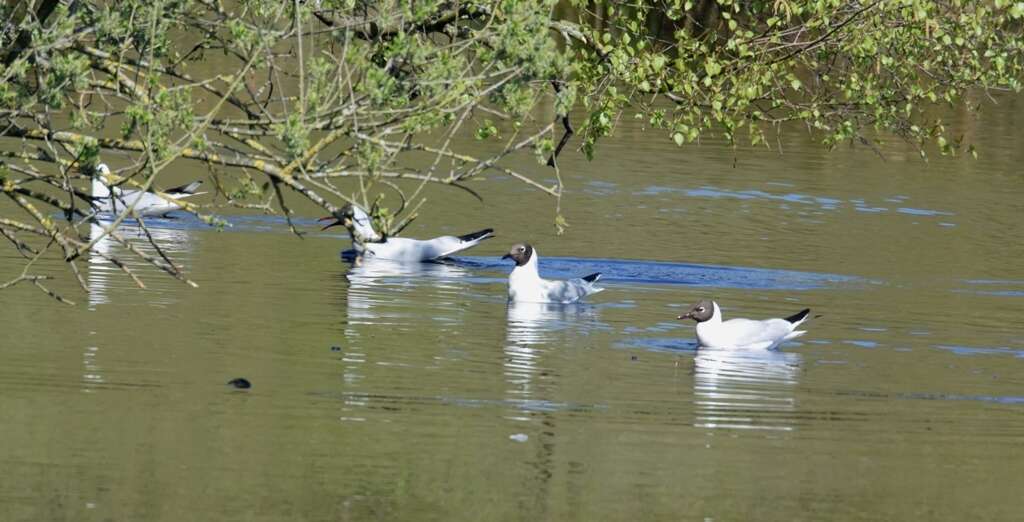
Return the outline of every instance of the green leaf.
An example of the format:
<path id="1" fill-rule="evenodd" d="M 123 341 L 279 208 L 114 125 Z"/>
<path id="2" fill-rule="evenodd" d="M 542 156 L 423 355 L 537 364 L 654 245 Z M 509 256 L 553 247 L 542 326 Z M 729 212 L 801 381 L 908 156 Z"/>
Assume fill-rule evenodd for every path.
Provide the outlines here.
<path id="1" fill-rule="evenodd" d="M 707 73 L 709 77 L 715 76 L 720 73 L 722 69 L 721 65 L 712 59 L 709 58 L 709 60 L 705 62 L 704 66 Z"/>

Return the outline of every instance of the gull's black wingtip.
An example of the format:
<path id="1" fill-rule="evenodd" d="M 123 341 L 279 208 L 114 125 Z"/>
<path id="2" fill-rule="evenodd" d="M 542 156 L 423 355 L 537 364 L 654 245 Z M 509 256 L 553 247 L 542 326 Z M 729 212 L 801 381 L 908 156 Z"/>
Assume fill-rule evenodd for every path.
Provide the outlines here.
<path id="1" fill-rule="evenodd" d="M 170 194 L 191 194 L 195 192 L 202 185 L 202 180 L 197 180 L 190 183 L 180 186 L 171 188 L 164 191 L 165 193 Z"/>
<path id="2" fill-rule="evenodd" d="M 488 228 L 479 231 L 457 237 L 462 241 L 467 242 L 479 240 L 482 240 L 493 236 L 494 229 Z"/>
<path id="3" fill-rule="evenodd" d="M 583 280 L 589 283 L 593 283 L 598 281 L 601 277 L 601 273 L 594 273 L 589 275 L 588 275 L 581 278 Z"/>
<path id="4" fill-rule="evenodd" d="M 791 323 L 796 323 L 802 320 L 810 313 L 810 309 L 806 308 L 795 314 L 791 316 L 785 318 L 785 320 Z"/>

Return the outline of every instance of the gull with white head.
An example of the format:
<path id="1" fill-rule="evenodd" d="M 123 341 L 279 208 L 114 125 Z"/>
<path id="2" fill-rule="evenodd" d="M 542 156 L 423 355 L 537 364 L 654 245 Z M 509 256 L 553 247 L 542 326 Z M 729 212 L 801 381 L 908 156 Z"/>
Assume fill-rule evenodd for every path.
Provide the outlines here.
<path id="1" fill-rule="evenodd" d="M 138 190 L 129 190 L 107 184 L 111 172 L 107 164 L 101 163 L 96 166 L 92 179 L 91 192 L 94 205 L 98 213 L 107 215 L 116 214 L 134 205 L 134 212 L 140 216 L 161 216 L 183 207 L 175 201 L 185 198 L 205 193 L 196 191 L 202 183 L 200 179 L 187 184 L 162 191 L 162 196 L 155 193 Z"/>
<path id="2" fill-rule="evenodd" d="M 330 216 L 319 219 L 322 222 L 329 221 L 321 230 L 341 225 L 348 229 L 352 240 L 352 245 L 358 257 L 362 259 L 379 259 L 397 262 L 420 262 L 431 261 L 447 257 L 475 246 L 484 240 L 493 237 L 493 229 L 486 229 L 460 236 L 442 236 L 427 240 L 391 237 L 385 237 L 373 228 L 370 216 L 361 208 L 355 205 L 347 204 Z"/>

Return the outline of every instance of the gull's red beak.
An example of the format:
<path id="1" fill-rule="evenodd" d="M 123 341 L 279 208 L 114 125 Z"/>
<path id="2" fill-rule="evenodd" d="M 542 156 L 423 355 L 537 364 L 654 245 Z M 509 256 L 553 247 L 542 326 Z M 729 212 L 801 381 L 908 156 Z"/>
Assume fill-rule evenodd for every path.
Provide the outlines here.
<path id="1" fill-rule="evenodd" d="M 327 224 L 322 227 L 320 231 L 323 231 L 334 226 L 341 225 L 342 221 L 333 216 L 326 216 L 319 219 L 318 218 L 318 222 L 324 222 L 333 220 L 333 222 Z"/>

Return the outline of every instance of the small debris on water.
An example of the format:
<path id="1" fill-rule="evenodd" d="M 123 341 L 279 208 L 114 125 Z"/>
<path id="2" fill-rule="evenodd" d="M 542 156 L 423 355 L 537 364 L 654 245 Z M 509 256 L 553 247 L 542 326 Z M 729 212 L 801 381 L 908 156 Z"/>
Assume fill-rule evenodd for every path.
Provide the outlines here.
<path id="1" fill-rule="evenodd" d="M 342 348 L 339 346 L 335 345 L 330 348 L 332 352 L 338 352 L 342 351 Z"/>
<path id="2" fill-rule="evenodd" d="M 630 359 L 631 361 L 635 361 L 639 360 L 639 357 L 636 355 L 631 355 Z"/>
<path id="3" fill-rule="evenodd" d="M 228 382 L 227 384 L 237 389 L 248 389 L 252 387 L 252 385 L 250 381 L 244 378 L 235 378 Z"/>
<path id="4" fill-rule="evenodd" d="M 513 434 L 509 436 L 509 439 L 516 442 L 525 442 L 529 439 L 528 435 L 521 433 L 516 433 L 518 434 Z"/>

